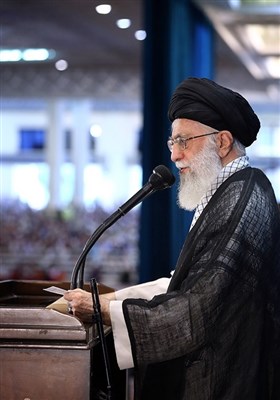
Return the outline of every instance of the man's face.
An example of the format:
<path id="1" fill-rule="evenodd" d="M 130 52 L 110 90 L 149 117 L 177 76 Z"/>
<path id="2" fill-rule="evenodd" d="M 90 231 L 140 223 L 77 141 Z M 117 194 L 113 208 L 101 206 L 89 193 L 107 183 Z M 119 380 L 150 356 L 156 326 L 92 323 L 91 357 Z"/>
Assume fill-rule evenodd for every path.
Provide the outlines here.
<path id="1" fill-rule="evenodd" d="M 200 200 L 210 187 L 212 182 L 215 180 L 222 168 L 222 164 L 219 156 L 214 134 L 193 139 L 186 142 L 186 149 L 182 148 L 179 143 L 175 143 L 172 150 L 171 159 L 176 165 L 180 172 L 180 183 L 178 195 L 178 202 L 180 207 L 188 210 L 192 210 L 196 207 Z M 172 139 L 185 138 L 189 138 L 210 133 L 216 130 L 195 121 L 184 119 L 176 119 L 172 125 Z"/>

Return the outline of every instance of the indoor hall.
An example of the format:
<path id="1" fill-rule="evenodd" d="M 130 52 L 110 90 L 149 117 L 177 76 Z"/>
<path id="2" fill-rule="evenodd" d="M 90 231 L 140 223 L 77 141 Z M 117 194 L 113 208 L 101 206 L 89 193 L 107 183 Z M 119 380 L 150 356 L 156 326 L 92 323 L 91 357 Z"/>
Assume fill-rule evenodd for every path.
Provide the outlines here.
<path id="1" fill-rule="evenodd" d="M 174 267 L 194 213 L 180 210 L 176 204 L 178 173 L 172 164 L 166 142 L 171 133 L 167 113 L 170 96 L 178 83 L 188 76 L 209 78 L 244 95 L 260 118 L 262 131 L 257 140 L 247 151 L 252 165 L 264 171 L 272 183 L 278 203 L 280 202 L 279 69 L 280 34 L 279 29 L 279 1 L 261 1 L 230 0 L 226 1 L 180 0 L 162 2 L 154 0 L 113 0 L 107 10 L 97 9 L 102 3 L 95 0 L 34 1 L 4 0 L 0 4 L 1 22 L 1 240 L 0 246 L 1 257 L 0 280 L 65 282 L 71 279 L 73 269 L 88 239 L 108 217 L 145 185 L 156 165 L 166 165 L 175 174 L 176 182 L 171 189 L 157 192 L 123 216 L 98 239 L 87 256 L 84 279 L 88 282 L 93 275 L 100 283 L 116 289 L 166 276 Z"/>

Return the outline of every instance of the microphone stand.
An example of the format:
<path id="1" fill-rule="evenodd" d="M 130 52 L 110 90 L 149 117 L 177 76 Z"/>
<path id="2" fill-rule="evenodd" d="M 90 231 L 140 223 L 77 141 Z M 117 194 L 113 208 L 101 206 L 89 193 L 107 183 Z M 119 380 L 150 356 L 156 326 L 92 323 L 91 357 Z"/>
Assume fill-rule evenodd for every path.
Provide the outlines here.
<path id="1" fill-rule="evenodd" d="M 73 269 L 71 280 L 70 289 L 83 288 L 84 280 L 84 273 L 86 257 L 94 244 L 103 233 L 121 217 L 123 216 L 138 204 L 142 202 L 143 200 L 156 191 L 170 187 L 175 181 L 173 174 L 164 166 L 161 165 L 155 168 L 147 183 L 144 186 L 116 211 L 100 225 L 87 241 L 82 252 L 79 257 Z M 79 276 L 79 283 L 78 280 L 78 274 Z"/>
<path id="2" fill-rule="evenodd" d="M 154 192 L 155 190 L 151 184 L 148 183 L 140 190 L 129 200 L 120 207 L 98 227 L 94 233 L 90 237 L 86 243 L 73 269 L 72 274 L 71 280 L 70 289 L 74 289 L 78 287 L 83 289 L 84 281 L 84 273 L 86 257 L 93 246 L 102 234 L 110 227 L 120 218 L 123 216 L 135 206 L 141 202 L 145 198 Z M 79 283 L 78 281 L 79 276 Z"/>
<path id="3" fill-rule="evenodd" d="M 112 395 L 111 376 L 110 364 L 109 360 L 107 346 L 103 326 L 100 303 L 99 299 L 99 295 L 97 283 L 95 278 L 90 279 L 90 285 L 91 289 L 93 304 L 93 315 L 92 317 L 93 323 L 97 325 L 98 332 L 101 345 L 105 369 L 107 385 L 107 394 L 106 399 L 109 400 L 113 399 Z"/>

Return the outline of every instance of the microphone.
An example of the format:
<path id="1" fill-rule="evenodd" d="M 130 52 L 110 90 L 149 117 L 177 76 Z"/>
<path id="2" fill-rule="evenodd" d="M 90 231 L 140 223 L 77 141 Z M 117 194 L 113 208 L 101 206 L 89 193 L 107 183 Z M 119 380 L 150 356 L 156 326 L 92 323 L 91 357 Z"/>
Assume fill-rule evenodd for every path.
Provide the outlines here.
<path id="1" fill-rule="evenodd" d="M 151 194 L 158 190 L 160 190 L 171 187 L 175 183 L 175 178 L 168 168 L 163 165 L 160 165 L 155 168 L 154 169 L 152 174 L 149 178 L 148 182 L 134 195 L 116 211 L 116 213 L 120 212 L 123 216 L 124 215 Z"/>
<path id="2" fill-rule="evenodd" d="M 86 257 L 92 247 L 102 234 L 119 219 L 154 192 L 171 187 L 175 181 L 175 177 L 167 167 L 163 165 L 155 167 L 147 183 L 135 194 L 126 202 L 121 206 L 99 226 L 96 230 L 90 237 L 86 243 L 74 267 L 72 272 L 70 289 L 83 288 L 85 263 Z M 79 283 L 77 283 L 79 274 Z"/>

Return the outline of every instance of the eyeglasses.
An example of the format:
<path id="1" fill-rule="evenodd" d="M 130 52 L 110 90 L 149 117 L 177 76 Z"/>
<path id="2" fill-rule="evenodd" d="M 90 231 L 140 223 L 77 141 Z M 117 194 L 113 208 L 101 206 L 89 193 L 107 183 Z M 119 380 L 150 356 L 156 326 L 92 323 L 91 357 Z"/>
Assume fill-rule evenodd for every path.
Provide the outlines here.
<path id="1" fill-rule="evenodd" d="M 187 144 L 190 140 L 207 136 L 220 133 L 217 131 L 209 133 L 200 135 L 199 135 L 187 138 L 181 137 L 180 136 L 175 139 L 174 139 L 170 137 L 167 142 L 167 145 L 171 153 L 173 150 L 173 148 L 174 144 L 178 144 L 180 149 L 180 150 L 184 150 L 187 148 Z"/>

